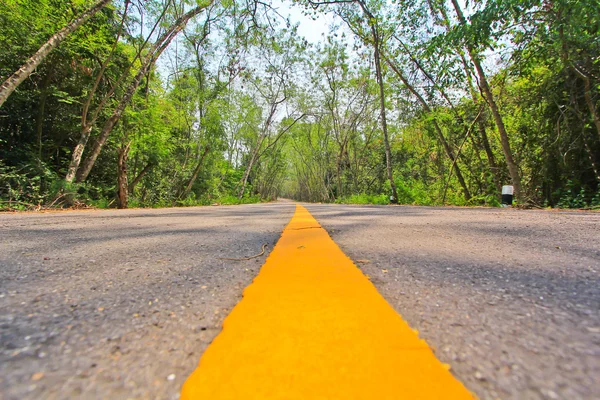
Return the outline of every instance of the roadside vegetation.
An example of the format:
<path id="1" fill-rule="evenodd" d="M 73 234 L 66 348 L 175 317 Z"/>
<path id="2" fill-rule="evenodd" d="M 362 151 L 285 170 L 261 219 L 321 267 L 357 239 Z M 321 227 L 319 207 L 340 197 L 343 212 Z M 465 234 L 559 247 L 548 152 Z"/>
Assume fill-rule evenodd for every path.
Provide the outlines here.
<path id="1" fill-rule="evenodd" d="M 311 19 L 334 21 L 319 42 L 305 40 L 294 22 L 286 19 L 273 3 L 248 0 L 99 0 L 37 1 L 5 0 L 0 3 L 0 153 L 0 210 L 64 207 L 157 207 L 247 203 L 286 197 L 302 201 L 365 204 L 474 205 L 499 206 L 501 186 L 514 185 L 517 204 L 536 207 L 600 208 L 600 20 L 597 0 L 494 0 L 471 2 L 428 0 L 383 2 L 379 0 L 329 1 L 297 0 L 288 4 Z"/>

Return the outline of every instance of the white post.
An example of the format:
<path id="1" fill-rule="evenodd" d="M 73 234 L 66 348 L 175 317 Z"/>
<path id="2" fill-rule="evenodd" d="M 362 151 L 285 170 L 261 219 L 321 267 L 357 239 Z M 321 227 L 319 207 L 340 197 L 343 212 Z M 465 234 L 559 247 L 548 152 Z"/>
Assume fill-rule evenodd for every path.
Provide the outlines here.
<path id="1" fill-rule="evenodd" d="M 506 207 L 511 206 L 512 206 L 513 202 L 514 187 L 511 185 L 506 185 L 502 187 L 502 205 Z"/>

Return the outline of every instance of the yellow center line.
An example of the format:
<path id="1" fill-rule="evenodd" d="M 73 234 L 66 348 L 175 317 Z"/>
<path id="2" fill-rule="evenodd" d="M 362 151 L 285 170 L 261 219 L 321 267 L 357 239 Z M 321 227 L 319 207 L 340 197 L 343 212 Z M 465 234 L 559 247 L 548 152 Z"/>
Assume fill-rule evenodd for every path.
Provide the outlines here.
<path id="1" fill-rule="evenodd" d="M 225 319 L 222 330 L 202 356 L 199 365 L 183 385 L 181 399 L 424 399 L 470 399 L 474 398 L 435 356 L 430 349 L 384 299 L 373 285 L 341 250 L 304 207 L 297 205 L 296 212 L 253 283 L 245 289 L 242 299 Z"/>

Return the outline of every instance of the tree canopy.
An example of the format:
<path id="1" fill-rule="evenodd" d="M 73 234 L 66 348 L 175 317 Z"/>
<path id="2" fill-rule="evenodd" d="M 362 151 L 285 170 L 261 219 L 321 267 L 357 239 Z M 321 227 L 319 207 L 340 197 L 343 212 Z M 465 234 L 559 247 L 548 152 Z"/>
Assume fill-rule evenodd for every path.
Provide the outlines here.
<path id="1" fill-rule="evenodd" d="M 469 0 L 296 0 L 288 4 L 296 17 L 282 15 L 280 2 L 244 0 L 67 0 L 4 0 L 0 6 L 0 78 L 3 102 L 0 106 L 0 209 L 84 206 L 109 207 L 162 206 L 252 202 L 286 196 L 300 201 L 438 205 L 499 205 L 501 186 L 513 184 L 518 203 L 536 207 L 600 207 L 600 20 L 597 0 Z M 298 33 L 313 19 L 333 21 L 320 41 L 309 41 Z"/>

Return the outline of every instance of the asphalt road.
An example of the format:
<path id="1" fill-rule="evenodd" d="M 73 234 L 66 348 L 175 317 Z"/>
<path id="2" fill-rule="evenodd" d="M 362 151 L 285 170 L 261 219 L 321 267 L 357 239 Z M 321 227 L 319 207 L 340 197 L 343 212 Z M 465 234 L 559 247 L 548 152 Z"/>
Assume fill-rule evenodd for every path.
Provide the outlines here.
<path id="1" fill-rule="evenodd" d="M 220 329 L 221 323 L 258 271 L 266 256 L 246 261 L 219 260 L 257 254 L 265 242 L 272 248 L 294 211 L 293 202 L 260 205 L 121 211 L 95 211 L 0 215 L 0 398 L 17 399 L 109 398 L 114 399 L 177 399 L 182 382 L 194 369 L 204 349 Z M 482 399 L 598 399 L 600 395 L 600 213 L 447 208 L 305 205 L 346 253 L 358 264 L 388 301 L 431 346 L 440 360 L 452 365 L 452 372 Z"/>

